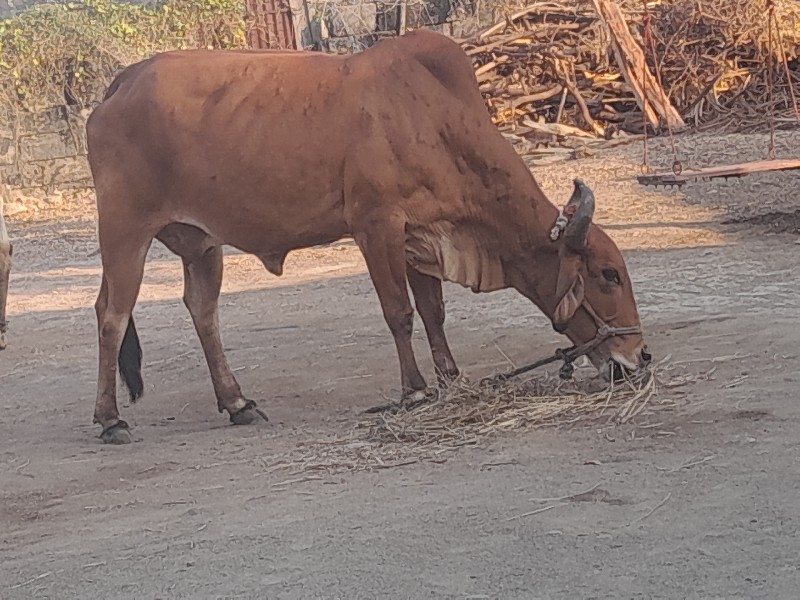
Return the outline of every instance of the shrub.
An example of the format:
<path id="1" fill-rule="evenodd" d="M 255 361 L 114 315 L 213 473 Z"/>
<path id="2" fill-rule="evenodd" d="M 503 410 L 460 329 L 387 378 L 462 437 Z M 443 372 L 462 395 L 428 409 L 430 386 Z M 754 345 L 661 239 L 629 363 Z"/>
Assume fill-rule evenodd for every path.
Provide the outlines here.
<path id="1" fill-rule="evenodd" d="M 0 22 L 0 102 L 12 109 L 35 110 L 62 104 L 89 106 L 99 101 L 112 77 L 123 67 L 162 51 L 195 47 L 204 47 L 222 49 L 246 46 L 244 3 L 240 0 L 173 0 L 159 5 L 122 3 L 111 0 L 84 0 L 80 2 L 35 5 L 13 18 Z"/>

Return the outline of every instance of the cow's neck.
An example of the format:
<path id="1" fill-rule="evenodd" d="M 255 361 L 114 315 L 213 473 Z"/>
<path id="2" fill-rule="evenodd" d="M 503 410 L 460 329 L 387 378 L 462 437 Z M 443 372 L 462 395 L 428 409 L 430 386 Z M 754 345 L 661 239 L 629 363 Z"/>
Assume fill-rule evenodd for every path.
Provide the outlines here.
<path id="1" fill-rule="evenodd" d="M 447 220 L 410 227 L 408 234 L 407 253 L 409 262 L 420 272 L 467 287 L 476 292 L 488 292 L 519 285 L 520 273 L 527 273 L 540 261 L 548 263 L 551 250 L 548 236 L 550 227 L 548 223 L 555 221 L 558 211 L 547 199 L 518 155 L 511 148 L 511 155 L 499 155 L 500 161 L 493 164 L 483 163 L 471 173 L 481 183 L 472 187 L 473 193 L 464 199 L 470 210 L 456 222 Z M 538 304 L 539 298 L 530 298 Z"/>
<path id="2" fill-rule="evenodd" d="M 532 250 L 549 243 L 549 231 L 557 216 L 558 210 L 547 198 L 522 159 L 504 137 L 497 130 L 484 137 L 482 148 L 484 155 L 471 159 L 480 177 L 481 184 L 472 202 L 478 204 L 483 218 L 493 228 L 494 253 L 505 262 L 529 256 Z"/>
<path id="3" fill-rule="evenodd" d="M 558 209 L 546 196 L 534 179 L 526 165 L 512 173 L 513 207 L 499 228 L 497 253 L 503 264 L 504 286 L 516 289 L 536 304 L 546 315 L 551 316 L 553 308 L 551 299 L 558 273 L 558 249 L 548 237 L 558 215 Z M 505 235 L 505 244 L 502 235 L 503 231 L 515 233 Z"/>

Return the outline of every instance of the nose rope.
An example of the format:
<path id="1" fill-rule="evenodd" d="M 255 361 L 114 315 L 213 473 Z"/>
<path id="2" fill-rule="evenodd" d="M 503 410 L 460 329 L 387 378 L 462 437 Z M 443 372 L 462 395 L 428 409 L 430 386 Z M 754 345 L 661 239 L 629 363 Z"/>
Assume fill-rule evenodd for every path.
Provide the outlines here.
<path id="1" fill-rule="evenodd" d="M 571 379 L 574 373 L 574 361 L 578 358 L 587 354 L 609 339 L 620 336 L 642 334 L 641 326 L 612 327 L 603 321 L 585 300 L 582 305 L 597 325 L 597 333 L 593 339 L 583 344 L 566 349 L 558 349 L 550 356 L 530 364 L 522 366 L 507 372 L 482 379 L 480 384 L 486 386 L 496 385 L 519 375 L 560 360 L 564 363 L 559 372 L 559 376 L 566 380 Z"/>

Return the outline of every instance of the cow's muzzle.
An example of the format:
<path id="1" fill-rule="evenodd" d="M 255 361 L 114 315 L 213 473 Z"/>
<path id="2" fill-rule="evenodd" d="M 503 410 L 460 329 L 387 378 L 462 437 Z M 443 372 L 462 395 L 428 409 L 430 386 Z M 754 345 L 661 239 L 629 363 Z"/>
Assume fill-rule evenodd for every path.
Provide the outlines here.
<path id="1" fill-rule="evenodd" d="M 644 346 L 639 353 L 638 361 L 638 365 L 629 364 L 628 360 L 622 360 L 615 357 L 610 360 L 611 375 L 614 381 L 618 382 L 624 379 L 628 375 L 636 372 L 637 370 L 646 368 L 651 362 L 653 357 Z"/>

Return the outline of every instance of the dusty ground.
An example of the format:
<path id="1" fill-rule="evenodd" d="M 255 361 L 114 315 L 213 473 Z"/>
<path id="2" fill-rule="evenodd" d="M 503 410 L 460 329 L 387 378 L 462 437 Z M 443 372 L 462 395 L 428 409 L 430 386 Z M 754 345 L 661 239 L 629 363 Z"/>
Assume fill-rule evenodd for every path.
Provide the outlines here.
<path id="1" fill-rule="evenodd" d="M 348 243 L 291 255 L 283 278 L 270 277 L 251 257 L 229 254 L 222 311 L 223 335 L 243 386 L 271 416 L 270 425 L 232 429 L 217 411 L 201 352 L 181 300 L 179 262 L 160 247 L 154 247 L 136 317 L 145 350 L 147 397 L 123 410 L 139 442 L 127 447 L 104 447 L 92 423 L 96 351 L 93 303 L 100 278 L 91 205 L 77 202 L 16 215 L 9 225 L 16 242 L 16 269 L 12 282 L 10 347 L 0 359 L 0 598 L 796 598 L 799 587 L 800 376 L 799 175 L 792 173 L 694 185 L 681 191 L 644 189 L 632 182 L 641 148 L 632 146 L 536 170 L 538 179 L 558 203 L 567 198 L 571 177 L 578 173 L 595 188 L 600 204 L 598 217 L 626 251 L 652 350 L 694 374 L 714 373 L 683 390 L 678 409 L 647 414 L 635 426 L 615 427 L 595 418 L 566 429 L 548 428 L 495 438 L 451 456 L 443 464 L 423 463 L 372 472 L 318 474 L 309 480 L 273 466 L 317 440 L 348 432 L 360 410 L 396 393 L 398 372 L 394 349 L 359 254 Z M 461 367 L 475 377 L 506 367 L 497 346 L 518 363 L 540 356 L 562 343 L 534 308 L 511 292 L 478 296 L 448 285 L 448 334 Z M 680 149 L 696 163 L 762 157 L 763 137 L 684 138 Z M 800 135 L 781 134 L 781 151 L 800 152 Z M 432 371 L 420 323 L 417 356 Z"/>

